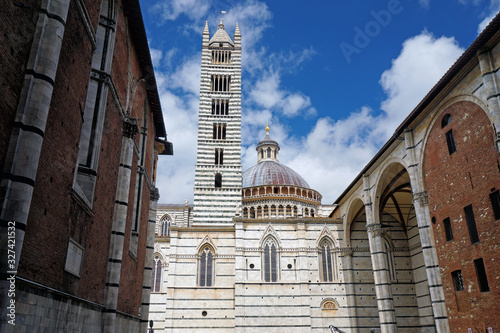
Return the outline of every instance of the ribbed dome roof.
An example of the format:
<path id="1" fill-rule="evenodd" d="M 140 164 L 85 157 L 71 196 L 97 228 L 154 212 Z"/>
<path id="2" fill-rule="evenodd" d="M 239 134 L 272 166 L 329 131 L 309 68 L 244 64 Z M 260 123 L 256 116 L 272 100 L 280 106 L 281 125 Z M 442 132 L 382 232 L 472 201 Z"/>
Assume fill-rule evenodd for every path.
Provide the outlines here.
<path id="1" fill-rule="evenodd" d="M 289 185 L 310 188 L 308 184 L 300 175 L 290 168 L 275 161 L 263 161 L 245 171 L 242 176 L 242 188 L 266 185 Z"/>

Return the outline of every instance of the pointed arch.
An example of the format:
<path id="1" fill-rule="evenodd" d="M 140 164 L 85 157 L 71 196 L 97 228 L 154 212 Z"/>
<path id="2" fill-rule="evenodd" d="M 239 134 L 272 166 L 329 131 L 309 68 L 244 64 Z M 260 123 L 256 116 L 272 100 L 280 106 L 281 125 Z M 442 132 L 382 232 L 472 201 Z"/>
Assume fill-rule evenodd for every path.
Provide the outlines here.
<path id="1" fill-rule="evenodd" d="M 338 279 L 337 266 L 337 261 L 336 254 L 334 251 L 334 247 L 335 247 L 333 239 L 330 235 L 326 234 L 321 236 L 318 243 L 318 254 L 319 264 L 320 280 L 324 282 L 331 282 Z"/>
<path id="2" fill-rule="evenodd" d="M 264 282 L 277 282 L 279 278 L 279 263 L 278 244 L 277 239 L 272 235 L 270 234 L 266 237 L 265 237 L 262 243 L 262 263 L 263 271 L 262 269 L 263 277 Z"/>
<path id="3" fill-rule="evenodd" d="M 170 230 L 172 221 L 172 217 L 167 213 L 160 218 L 160 219 L 158 227 L 158 235 L 161 236 L 170 236 Z"/>
<path id="4" fill-rule="evenodd" d="M 151 289 L 152 292 L 161 292 L 162 278 L 163 257 L 160 253 L 154 253 L 153 258 L 152 274 Z"/>

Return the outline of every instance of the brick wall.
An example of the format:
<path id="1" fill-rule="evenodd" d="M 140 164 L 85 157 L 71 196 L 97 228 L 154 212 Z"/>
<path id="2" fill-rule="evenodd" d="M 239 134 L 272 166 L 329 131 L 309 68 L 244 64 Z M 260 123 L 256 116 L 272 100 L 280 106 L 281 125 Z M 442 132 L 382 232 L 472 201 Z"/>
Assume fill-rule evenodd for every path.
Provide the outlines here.
<path id="1" fill-rule="evenodd" d="M 493 327 L 494 331 L 500 330 L 498 319 L 499 268 L 498 263 L 500 259 L 500 225 L 494 219 L 489 195 L 492 189 L 500 189 L 500 157 L 494 146 L 494 135 L 491 124 L 485 112 L 477 105 L 471 102 L 457 102 L 442 112 L 431 129 L 425 149 L 424 168 L 424 177 L 429 197 L 430 214 L 436 221 L 433 228 L 447 307 L 451 332 L 467 332 L 468 327 L 483 333 L 487 327 Z M 463 208 L 472 204 L 480 242 L 472 246 Z M 489 292 L 480 292 L 473 260 L 483 257 L 490 290 Z M 451 275 L 456 270 L 462 271 L 465 290 L 455 291 Z M 445 135 L 452 128 L 456 145 L 456 152 L 450 155 Z M 451 241 L 446 241 L 443 219 L 450 218 L 453 237 Z M 452 118 L 451 122 L 442 129 L 442 119 L 448 113 Z"/>

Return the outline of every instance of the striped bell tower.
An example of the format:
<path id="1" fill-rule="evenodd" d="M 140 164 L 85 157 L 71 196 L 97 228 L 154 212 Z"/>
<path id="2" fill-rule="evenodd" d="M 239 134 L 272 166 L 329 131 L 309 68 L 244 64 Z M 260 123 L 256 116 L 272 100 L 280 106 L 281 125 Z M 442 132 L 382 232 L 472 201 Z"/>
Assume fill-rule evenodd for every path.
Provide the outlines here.
<path id="1" fill-rule="evenodd" d="M 242 172 L 241 159 L 241 37 L 237 23 L 233 42 L 226 31 L 221 17 L 220 25 L 211 40 L 207 21 L 203 33 L 199 114 L 197 150 L 197 161 L 195 171 L 194 194 L 194 210 L 193 225 L 219 225 L 231 223 L 241 204 L 241 176 Z"/>

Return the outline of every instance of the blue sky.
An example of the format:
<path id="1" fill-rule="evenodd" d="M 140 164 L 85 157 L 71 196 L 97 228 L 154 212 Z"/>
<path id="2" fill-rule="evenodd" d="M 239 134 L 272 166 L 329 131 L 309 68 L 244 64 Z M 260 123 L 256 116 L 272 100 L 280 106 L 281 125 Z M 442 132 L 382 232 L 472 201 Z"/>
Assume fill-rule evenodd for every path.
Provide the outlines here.
<path id="1" fill-rule="evenodd" d="M 140 0 L 158 85 L 169 141 L 174 143 L 174 156 L 160 157 L 157 184 L 160 190 L 160 203 L 182 203 L 186 198 L 192 203 L 196 146 L 202 31 L 207 20 L 211 35 L 215 32 L 223 9 L 225 29 L 232 38 L 237 21 L 242 37 L 242 162 L 244 171 L 256 163 L 255 145 L 265 136 L 265 125 L 269 121 L 271 137 L 281 143 L 280 162 L 292 168 L 304 177 L 310 186 L 323 194 L 323 204 L 331 204 L 392 134 L 396 128 L 476 37 L 500 8 L 500 0 L 421 0 L 347 1 L 333 0 L 309 2 L 297 0 L 282 1 L 172 0 Z"/>

